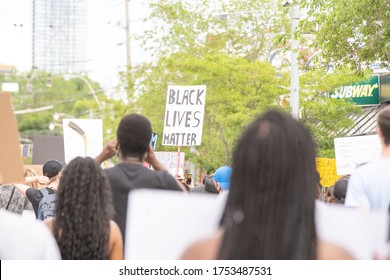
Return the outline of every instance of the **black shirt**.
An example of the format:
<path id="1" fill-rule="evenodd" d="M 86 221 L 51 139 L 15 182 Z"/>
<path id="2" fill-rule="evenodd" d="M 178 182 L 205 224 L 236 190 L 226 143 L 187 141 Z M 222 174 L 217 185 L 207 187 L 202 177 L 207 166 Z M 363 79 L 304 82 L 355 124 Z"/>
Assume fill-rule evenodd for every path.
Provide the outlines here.
<path id="1" fill-rule="evenodd" d="M 113 199 L 113 204 L 115 211 L 114 221 L 117 223 L 122 233 L 123 239 L 125 242 L 125 234 L 127 213 L 128 195 L 131 190 L 146 188 L 151 189 L 182 190 L 179 186 L 175 178 L 166 171 L 155 171 L 147 168 L 140 164 L 124 163 L 120 163 L 114 167 L 105 170 L 107 176 L 112 189 Z"/>

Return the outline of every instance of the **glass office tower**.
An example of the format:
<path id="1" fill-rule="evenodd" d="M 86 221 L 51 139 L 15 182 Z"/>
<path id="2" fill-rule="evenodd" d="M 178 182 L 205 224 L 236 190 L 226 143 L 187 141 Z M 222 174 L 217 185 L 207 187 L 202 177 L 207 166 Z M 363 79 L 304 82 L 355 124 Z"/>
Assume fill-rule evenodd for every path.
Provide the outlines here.
<path id="1" fill-rule="evenodd" d="M 86 70 L 87 30 L 87 0 L 33 0 L 33 42 L 32 61 L 34 69 L 45 70 L 48 72 L 57 74 L 70 73 L 78 73 Z"/>

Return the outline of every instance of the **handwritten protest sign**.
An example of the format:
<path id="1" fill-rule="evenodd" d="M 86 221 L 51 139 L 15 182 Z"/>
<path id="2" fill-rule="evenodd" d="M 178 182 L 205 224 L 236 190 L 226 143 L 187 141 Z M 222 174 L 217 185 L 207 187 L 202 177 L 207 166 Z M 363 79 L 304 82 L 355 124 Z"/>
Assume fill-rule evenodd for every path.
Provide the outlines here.
<path id="1" fill-rule="evenodd" d="M 343 175 L 350 174 L 356 167 L 360 165 L 380 158 L 381 151 L 381 147 L 380 140 L 378 135 L 368 135 L 366 136 L 360 136 L 339 138 L 335 138 L 334 141 L 336 161 L 337 173 L 339 175 Z"/>
<path id="2" fill-rule="evenodd" d="M 326 187 L 333 186 L 336 181 L 342 176 L 337 176 L 336 165 L 336 160 L 332 158 L 316 158 L 316 164 L 317 170 L 320 176 L 321 180 L 320 182 L 322 186 Z"/>
<path id="3" fill-rule="evenodd" d="M 162 145 L 177 146 L 197 146 L 201 145 L 203 123 L 205 103 L 206 89 L 206 85 L 198 85 L 194 86 L 169 86 L 168 89 L 166 104 L 166 109 L 164 121 L 164 132 L 162 138 Z"/>
<path id="4" fill-rule="evenodd" d="M 171 175 L 175 176 L 177 168 L 178 157 L 178 153 L 176 152 L 155 152 L 156 157 Z M 185 153 L 181 152 L 180 155 L 180 163 L 179 168 L 183 170 L 184 165 Z"/>

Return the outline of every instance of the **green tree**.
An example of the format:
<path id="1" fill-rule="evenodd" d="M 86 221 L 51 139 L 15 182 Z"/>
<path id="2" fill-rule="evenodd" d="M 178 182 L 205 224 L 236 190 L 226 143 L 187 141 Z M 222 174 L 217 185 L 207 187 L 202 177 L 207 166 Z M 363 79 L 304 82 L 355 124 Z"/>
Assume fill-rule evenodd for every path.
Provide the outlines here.
<path id="1" fill-rule="evenodd" d="M 271 108 L 277 108 L 288 111 L 290 107 L 288 103 L 283 107 L 279 105 L 280 97 L 289 93 L 289 66 L 281 62 L 278 67 L 274 67 L 267 61 L 276 50 L 279 54 L 279 60 L 285 56 L 288 50 L 288 41 L 291 36 L 289 10 L 277 5 L 272 5 L 273 1 L 230 1 L 230 5 L 221 5 L 217 14 L 214 9 L 218 1 L 182 1 L 173 0 L 153 5 L 153 12 L 149 20 L 154 27 L 144 35 L 145 47 L 155 47 L 153 53 L 157 56 L 154 62 L 134 68 L 134 77 L 137 81 L 134 88 L 137 98 L 136 108 L 151 119 L 155 131 L 161 135 L 163 131 L 166 93 L 168 85 L 192 85 L 207 84 L 206 109 L 203 130 L 202 146 L 196 147 L 196 153 L 191 153 L 185 148 L 187 157 L 209 171 L 230 162 L 235 143 L 243 128 L 257 115 Z M 324 97 L 324 93 L 331 91 L 336 87 L 357 79 L 356 75 L 346 69 L 339 69 L 332 74 L 325 74 L 325 68 L 306 68 L 302 69 L 301 82 L 301 96 L 302 120 L 312 131 L 319 150 L 319 155 L 332 155 L 333 139 L 342 129 L 351 125 L 348 114 L 357 110 L 354 104 L 340 100 L 334 100 Z M 158 149 L 172 149 L 172 147 L 158 147 Z M 227 13 L 226 18 L 221 12 Z"/>
<path id="2" fill-rule="evenodd" d="M 62 135 L 61 120 L 54 119 L 56 113 L 62 118 L 100 118 L 103 120 L 104 134 L 105 141 L 114 137 L 119 120 L 129 108 L 121 101 L 113 100 L 104 95 L 104 91 L 98 83 L 92 81 L 85 77 L 90 83 L 100 101 L 100 107 L 96 102 L 87 85 L 82 79 L 76 78 L 65 80 L 64 76 L 56 75 L 51 75 L 42 71 L 33 71 L 29 73 L 15 73 L 8 75 L 0 75 L 0 81 L 5 82 L 15 82 L 19 83 L 19 92 L 13 94 L 13 105 L 15 111 L 40 108 L 53 105 L 53 109 L 22 114 L 17 114 L 17 119 L 21 138 L 32 140 L 34 135 Z M 49 128 L 51 123 L 56 123 L 58 124 L 52 132 Z"/>
<path id="3" fill-rule="evenodd" d="M 389 67 L 390 55 L 390 51 L 388 43 L 390 41 L 389 0 L 360 0 L 356 1 L 344 0 L 302 0 L 301 3 L 307 15 L 302 22 L 302 32 L 315 32 L 315 36 L 312 41 L 312 45 L 317 48 L 322 50 L 322 55 L 328 62 L 333 61 L 336 65 L 348 64 L 358 69 L 365 69 L 373 62 L 382 62 L 384 66 Z"/>

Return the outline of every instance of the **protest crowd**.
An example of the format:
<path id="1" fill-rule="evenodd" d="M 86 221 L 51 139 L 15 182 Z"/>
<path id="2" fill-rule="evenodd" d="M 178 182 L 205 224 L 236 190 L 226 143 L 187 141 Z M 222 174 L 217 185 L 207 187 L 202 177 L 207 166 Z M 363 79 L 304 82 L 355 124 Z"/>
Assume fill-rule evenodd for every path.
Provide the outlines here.
<path id="1" fill-rule="evenodd" d="M 312 136 L 303 124 L 284 112 L 270 110 L 255 118 L 242 132 L 234 149 L 231 166 L 222 166 L 196 183 L 180 174 L 176 177 L 170 174 L 157 158 L 150 141 L 152 134 L 152 124 L 147 117 L 137 113 L 124 115 L 117 127 L 116 138 L 105 144 L 101 152 L 94 158 L 77 156 L 69 162 L 61 162 L 54 158 L 47 161 L 42 168 L 42 176 L 27 170 L 23 181 L 3 184 L 0 188 L 0 260 L 14 259 L 115 260 L 127 259 L 134 247 L 130 245 L 132 234 L 136 225 L 129 217 L 131 210 L 129 195 L 140 190 L 163 192 L 183 200 L 192 198 L 201 202 L 191 210 L 196 214 L 203 207 L 202 200 L 209 203 L 211 198 L 224 198 L 220 215 L 215 214 L 214 232 L 185 244 L 175 258 L 189 260 L 208 260 L 212 259 L 229 260 L 267 260 L 378 259 L 390 259 L 389 222 L 390 198 L 390 182 L 385 175 L 390 168 L 390 106 L 386 106 L 377 117 L 378 131 L 382 146 L 381 159 L 361 165 L 349 176 L 341 178 L 334 186 L 329 188 L 324 202 L 320 198 L 322 190 L 316 166 L 316 151 Z M 365 236 L 367 242 L 344 243 L 346 232 L 327 219 L 326 211 L 331 208 L 339 213 L 348 212 L 344 217 L 370 217 L 379 215 L 381 224 L 371 227 L 378 232 L 376 236 Z M 118 164 L 108 168 L 102 168 L 104 162 L 118 156 Z M 191 217 L 181 209 L 174 209 L 177 215 Z M 179 231 L 185 224 L 177 222 L 175 230 Z M 169 206 L 170 201 L 161 201 L 161 205 Z M 147 207 L 153 200 L 141 202 Z M 362 248 L 366 243 L 372 244 L 371 248 Z M 351 228 L 352 232 L 358 232 L 361 228 Z M 368 227 L 361 218 L 361 227 Z M 139 219 L 147 219 L 147 214 Z M 144 223 L 154 223 L 152 219 Z"/>

